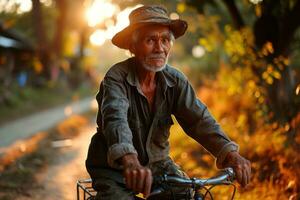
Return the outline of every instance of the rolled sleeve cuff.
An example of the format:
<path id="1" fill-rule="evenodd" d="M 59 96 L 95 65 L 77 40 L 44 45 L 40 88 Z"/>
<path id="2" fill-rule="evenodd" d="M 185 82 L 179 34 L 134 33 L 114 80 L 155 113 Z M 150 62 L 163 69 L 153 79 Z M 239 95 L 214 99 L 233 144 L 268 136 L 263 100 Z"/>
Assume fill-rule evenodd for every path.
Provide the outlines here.
<path id="1" fill-rule="evenodd" d="M 223 146 L 223 147 L 219 152 L 217 156 L 216 163 L 217 167 L 220 168 L 221 168 L 224 161 L 228 153 L 233 151 L 237 151 L 237 152 L 239 151 L 239 147 L 236 143 L 232 142 L 230 142 Z"/>
<path id="2" fill-rule="evenodd" d="M 121 163 L 117 162 L 117 160 L 127 154 L 137 154 L 137 152 L 134 147 L 133 145 L 126 143 L 119 143 L 111 146 L 108 150 L 108 156 L 107 154 L 108 160 L 108 164 L 113 168 L 118 169 L 122 169 L 122 167 Z"/>

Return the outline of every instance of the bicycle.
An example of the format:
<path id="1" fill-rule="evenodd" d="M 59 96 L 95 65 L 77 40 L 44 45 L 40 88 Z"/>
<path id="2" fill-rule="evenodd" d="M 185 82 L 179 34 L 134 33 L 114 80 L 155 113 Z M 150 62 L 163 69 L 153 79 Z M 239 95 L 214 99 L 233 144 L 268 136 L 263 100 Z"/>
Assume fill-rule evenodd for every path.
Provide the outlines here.
<path id="1" fill-rule="evenodd" d="M 233 171 L 231 168 L 227 168 L 223 170 L 222 169 L 220 174 L 216 176 L 209 178 L 205 179 L 195 178 L 181 178 L 181 177 L 165 175 L 157 177 L 154 177 L 154 182 L 165 187 L 160 187 L 153 190 L 147 199 L 148 200 L 154 200 L 156 199 L 165 192 L 168 191 L 168 188 L 172 188 L 172 186 L 183 188 L 191 189 L 193 193 L 192 199 L 197 200 L 203 200 L 209 195 L 210 199 L 213 200 L 213 197 L 210 191 L 216 186 L 221 185 L 230 185 L 234 188 L 231 196 L 231 200 L 233 200 L 236 192 L 236 187 L 233 183 L 235 176 Z M 92 189 L 91 184 L 91 179 L 77 180 L 77 200 L 80 200 L 80 189 L 82 189 L 83 195 L 84 200 L 93 200 L 95 196 L 96 192 Z M 178 199 L 177 193 L 175 194 L 170 190 L 173 199 Z M 189 198 L 181 195 L 179 198 Z M 204 189 L 205 192 L 200 192 L 201 189 Z M 142 198 L 137 197 L 138 200 Z"/>

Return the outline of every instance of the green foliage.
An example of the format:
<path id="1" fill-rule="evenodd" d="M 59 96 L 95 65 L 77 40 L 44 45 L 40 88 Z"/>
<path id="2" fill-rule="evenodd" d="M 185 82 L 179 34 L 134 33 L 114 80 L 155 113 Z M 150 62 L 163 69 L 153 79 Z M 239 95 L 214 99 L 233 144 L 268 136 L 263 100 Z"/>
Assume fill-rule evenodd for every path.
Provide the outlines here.
<path id="1" fill-rule="evenodd" d="M 35 43 L 37 38 L 35 35 L 34 31 L 34 27 L 32 23 L 32 21 L 33 17 L 31 12 L 17 13 L 18 12 L 12 10 L 12 11 L 8 12 L 4 12 L 0 13 L 0 18 L 5 28 L 9 29 L 12 28 L 21 33 L 28 39 L 32 42 Z M 46 33 L 47 35 L 47 39 L 49 40 L 53 37 L 55 28 L 54 22 L 55 16 L 56 18 L 57 13 L 56 9 L 52 6 L 51 7 L 45 6 L 42 4 L 42 12 L 44 20 L 44 24 L 47 29 Z"/>
<path id="2" fill-rule="evenodd" d="M 75 90 L 68 87 L 68 85 L 62 82 L 56 83 L 49 83 L 49 87 L 38 88 L 28 87 L 21 88 L 15 85 L 10 90 L 10 95 L 8 95 L 6 100 L 0 104 L 0 125 L 15 118 L 24 116 L 34 112 L 65 103 L 81 98 L 88 96 L 94 95 L 98 88 L 94 88 L 96 87 L 87 82 L 83 83 Z"/>

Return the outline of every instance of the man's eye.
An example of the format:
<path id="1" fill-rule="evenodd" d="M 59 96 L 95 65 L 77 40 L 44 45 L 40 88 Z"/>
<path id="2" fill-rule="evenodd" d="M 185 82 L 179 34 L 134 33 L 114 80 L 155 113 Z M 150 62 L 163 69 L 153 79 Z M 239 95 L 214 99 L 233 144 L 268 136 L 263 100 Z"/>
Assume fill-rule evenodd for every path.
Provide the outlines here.
<path id="1" fill-rule="evenodd" d="M 149 43 L 153 43 L 154 41 L 154 39 L 150 38 L 145 40 L 147 41 L 145 42 Z"/>
<path id="2" fill-rule="evenodd" d="M 162 41 L 164 43 L 169 43 L 170 41 L 170 39 L 168 38 L 163 38 Z"/>

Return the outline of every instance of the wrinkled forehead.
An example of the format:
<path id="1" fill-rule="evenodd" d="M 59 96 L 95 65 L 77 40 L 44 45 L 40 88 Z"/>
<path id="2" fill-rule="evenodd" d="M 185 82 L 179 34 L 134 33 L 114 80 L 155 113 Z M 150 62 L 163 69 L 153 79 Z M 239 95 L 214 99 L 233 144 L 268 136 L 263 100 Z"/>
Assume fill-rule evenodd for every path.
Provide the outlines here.
<path id="1" fill-rule="evenodd" d="M 169 27 L 164 25 L 151 24 L 153 25 L 149 25 L 141 27 L 139 31 L 139 36 L 142 38 L 149 37 L 153 37 L 170 36 L 171 31 Z"/>

